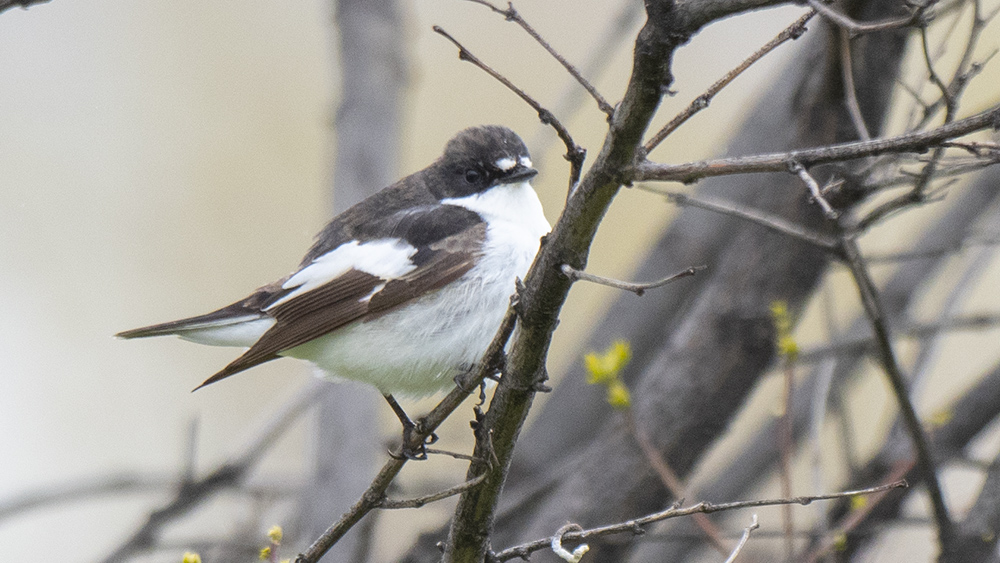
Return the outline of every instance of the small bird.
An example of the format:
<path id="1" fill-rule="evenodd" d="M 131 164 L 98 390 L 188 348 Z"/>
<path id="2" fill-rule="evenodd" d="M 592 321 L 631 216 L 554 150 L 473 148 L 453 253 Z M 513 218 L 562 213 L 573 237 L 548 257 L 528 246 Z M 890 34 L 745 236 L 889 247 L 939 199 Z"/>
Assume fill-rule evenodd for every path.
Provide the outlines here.
<path id="1" fill-rule="evenodd" d="M 501 126 L 479 126 L 461 131 L 447 143 L 443 155 L 429 166 L 377 192 L 334 218 L 321 232 L 295 272 L 280 280 L 261 287 L 244 299 L 207 314 L 122 332 L 115 336 L 128 339 L 172 334 L 200 344 L 249 348 L 243 354 L 201 384 L 197 389 L 283 355 L 312 362 L 327 379 L 350 379 L 372 384 L 382 393 L 404 426 L 404 445 L 414 426 L 392 395 L 419 397 L 439 392 L 453 385 L 454 378 L 480 360 L 501 322 L 518 277 L 526 273 L 539 248 L 540 238 L 551 230 L 530 180 L 537 174 L 524 143 L 512 130 Z M 405 457 L 423 459 L 425 452 L 403 450 Z"/>

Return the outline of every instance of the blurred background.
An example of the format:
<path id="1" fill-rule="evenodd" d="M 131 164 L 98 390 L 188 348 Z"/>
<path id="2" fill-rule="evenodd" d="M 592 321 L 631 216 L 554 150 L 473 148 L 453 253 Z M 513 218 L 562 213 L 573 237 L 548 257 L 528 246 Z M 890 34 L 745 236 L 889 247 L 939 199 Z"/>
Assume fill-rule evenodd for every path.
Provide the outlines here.
<path id="1" fill-rule="evenodd" d="M 62 490 L 116 476 L 137 479 L 127 493 L 70 498 L 0 518 L 0 545 L 7 560 L 96 561 L 107 555 L 155 508 L 171 496 L 170 482 L 188 468 L 204 472 L 236 454 L 273 411 L 313 380 L 306 365 L 289 360 L 275 361 L 193 394 L 190 390 L 237 355 L 236 350 L 204 347 L 169 338 L 126 342 L 111 337 L 121 330 L 205 312 L 229 303 L 292 270 L 335 208 L 336 109 L 342 98 L 340 41 L 330 2 L 115 2 L 104 0 L 54 1 L 0 14 L 0 326 L 0 501 Z M 456 48 L 430 30 L 438 24 L 564 119 L 578 143 L 596 155 L 606 130 L 605 118 L 588 98 L 567 116 L 558 113 L 576 87 L 556 63 L 518 28 L 474 3 L 452 0 L 402 2 L 406 83 L 400 123 L 397 166 L 383 173 L 394 179 L 426 166 L 455 132 L 476 124 L 503 123 L 522 134 L 542 171 L 534 184 L 551 221 L 557 218 L 566 195 L 564 148 L 523 102 L 475 67 L 458 60 Z M 523 0 L 515 6 L 559 52 L 573 62 L 602 61 L 595 84 L 612 103 L 622 96 L 641 13 L 622 2 L 599 0 Z M 804 11 L 785 7 L 711 25 L 678 52 L 674 68 L 676 96 L 665 99 L 660 124 Z M 752 68 L 656 152 L 658 161 L 679 162 L 716 155 L 741 122 L 747 106 L 798 48 L 791 42 Z M 676 209 L 651 194 L 625 189 L 613 205 L 594 245 L 589 271 L 627 279 Z M 253 518 L 265 530 L 285 513 L 224 494 L 172 527 L 163 549 L 145 556 L 149 561 L 179 561 L 188 541 L 239 528 Z M 556 334 L 548 369 L 555 379 L 580 361 L 582 343 L 616 291 L 577 283 Z M 284 435 L 251 476 L 252 483 L 296 483 L 306 474 L 317 443 L 308 437 L 316 422 L 311 412 Z M 411 515 L 387 514 L 378 524 L 394 531 L 394 541 L 378 543 L 375 560 L 388 560 L 403 551 L 421 528 L 441 524 L 451 509 L 446 505 L 426 511 L 426 521 L 414 524 Z M 436 460 L 407 466 L 402 482 L 419 491 L 421 478 L 447 484 L 464 476 L 464 462 Z M 350 392 L 368 397 L 380 418 L 378 456 L 397 439 L 396 423 L 374 389 L 358 387 Z M 954 351 L 946 363 L 958 373 L 978 372 L 992 360 L 989 356 Z M 467 436 L 467 409 L 439 432 L 446 447 L 462 448 Z M 981 309 L 994 309 L 1000 271 L 994 263 L 979 282 Z M 904 239 L 926 219 L 919 215 L 893 224 L 875 246 L 891 250 L 893 234 Z M 965 347 L 995 350 L 996 331 Z M 595 57 L 594 44 L 610 33 L 621 38 Z M 986 108 L 988 92 L 967 97 L 968 108 Z M 384 458 L 376 458 L 357 470 L 367 480 Z M 433 402 L 403 402 L 411 414 L 425 411 Z M 995 64 L 977 81 L 1000 84 Z"/>

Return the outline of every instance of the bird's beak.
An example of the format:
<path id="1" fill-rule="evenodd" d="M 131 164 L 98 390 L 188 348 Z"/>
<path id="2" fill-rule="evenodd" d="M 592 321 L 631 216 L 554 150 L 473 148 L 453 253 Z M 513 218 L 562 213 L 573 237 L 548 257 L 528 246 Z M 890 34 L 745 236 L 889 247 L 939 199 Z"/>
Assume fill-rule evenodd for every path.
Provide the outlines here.
<path id="1" fill-rule="evenodd" d="M 503 177 L 502 182 L 506 184 L 526 181 L 532 178 L 539 173 L 536 169 L 519 164 Z"/>

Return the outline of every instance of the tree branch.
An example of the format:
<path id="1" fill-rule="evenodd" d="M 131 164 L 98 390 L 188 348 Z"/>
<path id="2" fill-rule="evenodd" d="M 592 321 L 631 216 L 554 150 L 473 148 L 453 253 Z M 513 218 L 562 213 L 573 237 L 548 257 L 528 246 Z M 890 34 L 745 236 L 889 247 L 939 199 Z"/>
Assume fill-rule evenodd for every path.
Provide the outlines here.
<path id="1" fill-rule="evenodd" d="M 561 269 L 566 276 L 572 279 L 586 281 L 635 293 L 638 296 L 642 296 L 647 290 L 660 287 L 668 284 L 679 279 L 695 275 L 699 271 L 706 269 L 708 266 L 697 266 L 688 268 L 680 272 L 659 280 L 647 283 L 636 283 L 623 281 L 596 275 L 577 270 L 567 264 L 563 264 Z"/>
<path id="2" fill-rule="evenodd" d="M 632 181 L 668 181 L 690 183 L 703 178 L 738 174 L 787 171 L 790 162 L 796 162 L 805 166 L 849 160 L 890 153 L 923 152 L 944 142 L 979 130 L 1000 128 L 1000 104 L 990 109 L 964 119 L 953 122 L 931 130 L 905 134 L 894 137 L 836 144 L 817 148 L 750 156 L 714 159 L 681 164 L 660 164 L 644 161 L 633 168 Z"/>
<path id="3" fill-rule="evenodd" d="M 581 542 L 609 535 L 627 533 L 638 535 L 644 533 L 643 526 L 664 520 L 701 513 L 708 514 L 723 511 L 764 506 L 771 506 L 793 504 L 808 505 L 813 502 L 817 501 L 847 498 L 863 495 L 873 495 L 907 487 L 907 482 L 901 480 L 888 484 L 862 489 L 822 495 L 721 503 L 702 502 L 688 507 L 672 507 L 666 510 L 616 524 L 565 533 L 562 537 L 562 541 Z M 492 560 L 500 562 L 520 557 L 525 558 L 532 553 L 548 548 L 552 538 L 544 538 L 509 548 L 495 554 Z"/>

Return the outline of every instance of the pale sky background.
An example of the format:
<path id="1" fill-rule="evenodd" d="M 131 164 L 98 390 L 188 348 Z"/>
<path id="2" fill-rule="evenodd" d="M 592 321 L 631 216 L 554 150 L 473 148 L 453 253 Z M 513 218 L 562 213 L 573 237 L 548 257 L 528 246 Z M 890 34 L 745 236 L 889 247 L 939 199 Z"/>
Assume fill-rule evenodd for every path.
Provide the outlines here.
<path id="1" fill-rule="evenodd" d="M 329 215 L 328 180 L 333 149 L 330 125 L 338 97 L 335 40 L 328 3 L 252 0 L 245 2 L 54 0 L 47 4 L 0 13 L 0 219 L 0 382 L 0 498 L 124 471 L 169 476 L 180 470 L 189 423 L 199 419 L 198 468 L 209 468 L 237 450 L 260 418 L 310 380 L 305 366 L 290 360 L 275 361 L 192 395 L 191 389 L 234 357 L 236 350 L 203 347 L 170 338 L 125 342 L 110 337 L 120 330 L 205 312 L 231 302 L 293 269 Z M 485 74 L 457 58 L 456 48 L 429 29 L 440 24 L 479 56 L 551 107 L 570 80 L 521 30 L 481 7 L 456 0 L 423 0 L 406 3 L 412 96 L 406 109 L 401 176 L 427 165 L 457 130 L 480 123 L 505 123 L 528 140 L 544 139 L 533 111 Z M 155 494 L 76 502 L 0 521 L 0 545 L 7 561 L 30 560 L 90 562 L 117 544 L 164 495 Z M 676 97 L 667 100 L 660 123 L 802 12 L 792 7 L 711 26 L 676 55 Z M 798 47 L 792 42 L 744 75 L 654 155 L 676 163 L 715 154 L 767 77 Z M 590 270 L 624 278 L 673 209 L 650 194 L 625 190 L 615 203 L 595 244 Z M 602 0 L 521 0 L 516 7 L 565 57 L 582 62 L 619 3 Z M 549 369 L 556 375 L 577 358 L 575 345 L 612 290 L 577 284 L 557 335 Z M 566 167 L 557 144 L 534 156 L 546 164 L 535 184 L 550 219 L 557 218 L 565 193 Z M 269 477 L 295 474 L 301 468 L 304 439 L 298 431 L 282 442 L 257 473 Z M 596 155 L 605 129 L 604 117 L 590 101 L 567 123 L 579 143 Z M 609 100 L 621 98 L 635 30 L 610 57 L 610 68 L 596 84 Z M 181 548 L 149 560 L 177 562 Z M 201 512 L 202 522 L 225 512 L 208 508 Z M 629 225 L 625 239 L 605 236 Z"/>

